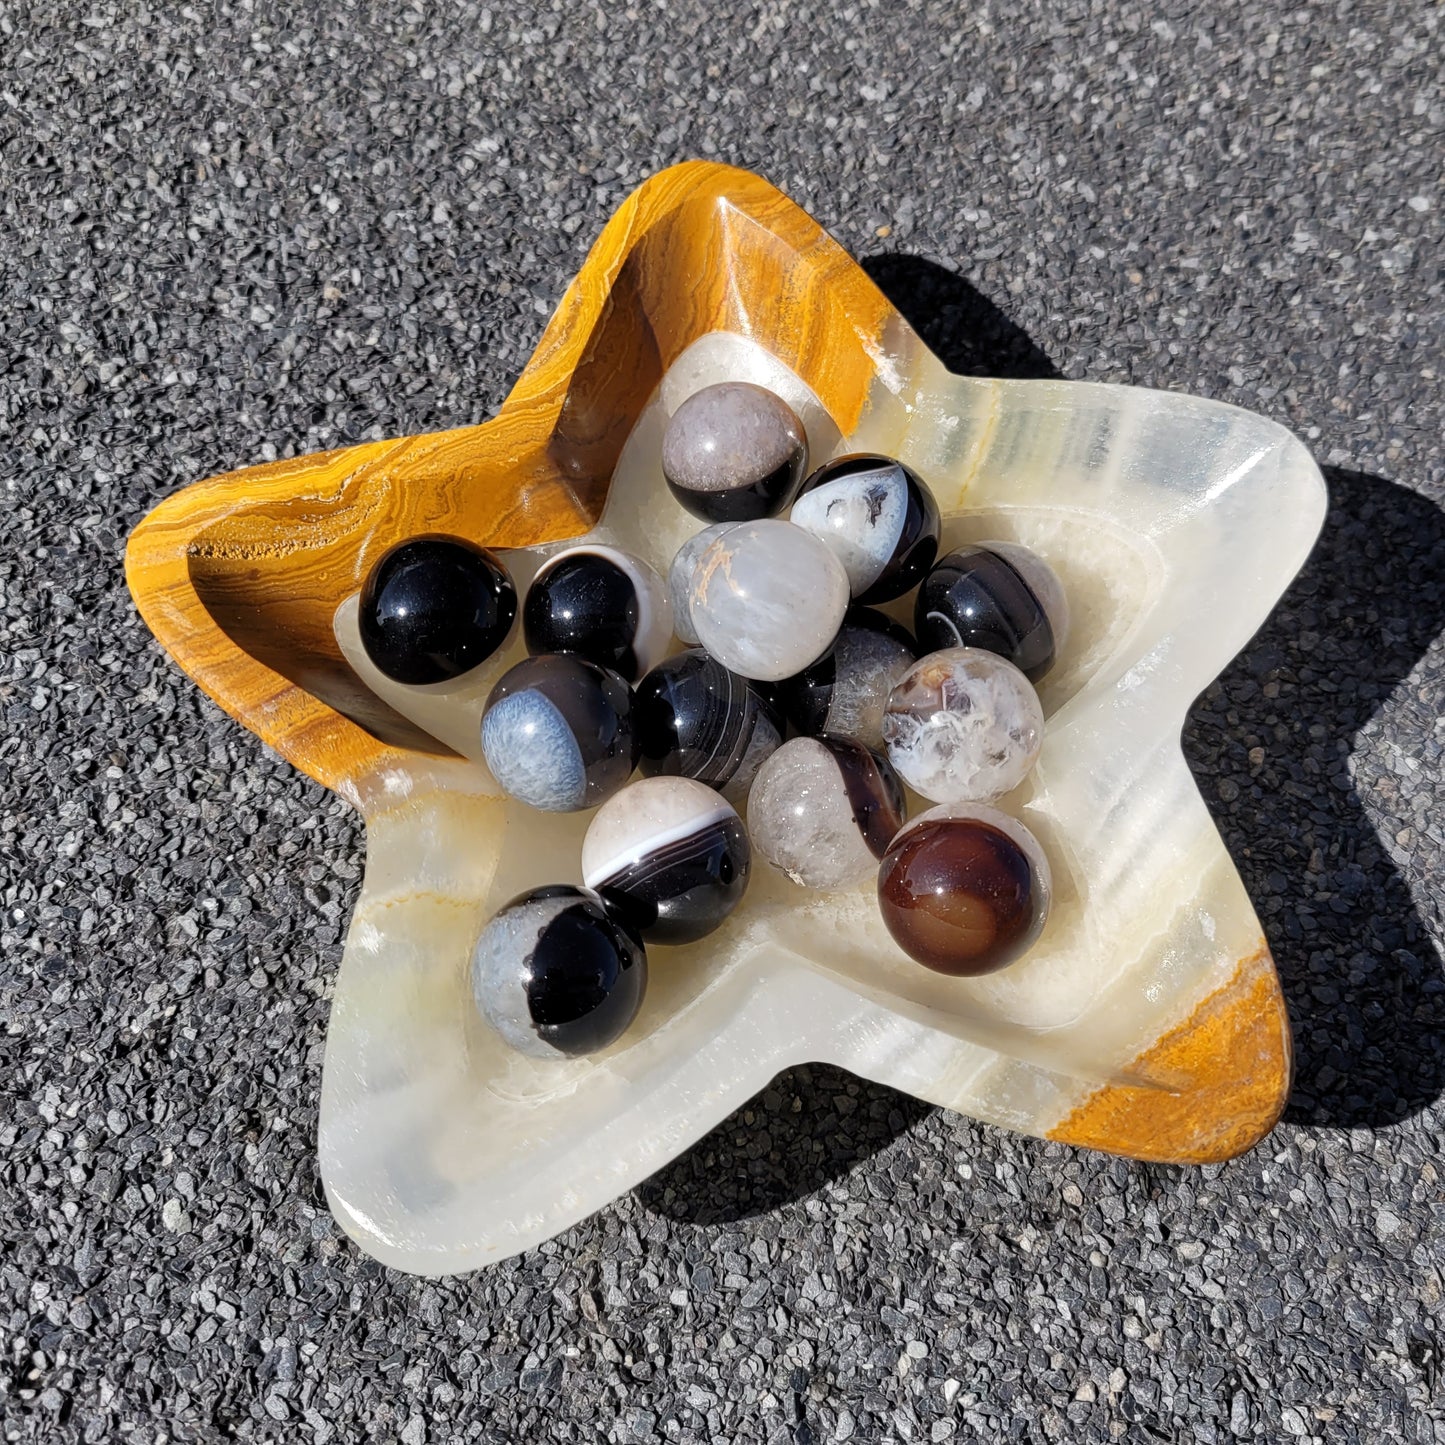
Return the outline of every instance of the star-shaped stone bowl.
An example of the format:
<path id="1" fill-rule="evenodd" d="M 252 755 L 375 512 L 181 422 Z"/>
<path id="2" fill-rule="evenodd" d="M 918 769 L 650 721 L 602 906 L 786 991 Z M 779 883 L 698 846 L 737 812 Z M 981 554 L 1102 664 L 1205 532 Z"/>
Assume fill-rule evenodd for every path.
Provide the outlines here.
<path id="1" fill-rule="evenodd" d="M 484 1265 L 542 1241 L 644 1180 L 794 1063 L 823 1060 L 985 1121 L 1055 1140 L 1162 1162 L 1219 1161 L 1250 1147 L 1274 1125 L 1289 1089 L 1291 1041 L 1285 1005 L 1259 922 L 1181 755 L 1186 708 L 1256 630 L 1307 556 L 1326 512 L 1323 481 L 1303 445 L 1275 423 L 1213 401 L 1118 386 L 963 378 L 947 372 L 851 258 L 803 211 L 754 174 L 693 162 L 650 178 L 608 222 L 499 415 L 483 425 L 253 467 L 191 486 L 154 509 L 130 538 L 126 571 L 138 608 L 164 647 L 213 699 L 297 766 L 359 807 L 367 821 L 368 865 L 339 976 L 325 1058 L 319 1136 L 322 1176 L 335 1216 L 369 1253 L 402 1269 L 436 1275 Z M 648 997 L 632 1029 L 603 1055 L 555 1064 L 512 1055 L 479 1018 L 467 988 L 470 946 L 490 912 L 525 886 L 578 879 L 583 817 L 539 814 L 502 799 L 479 758 L 478 702 L 521 644 L 459 683 L 403 690 L 377 677 L 355 641 L 355 597 L 372 562 L 397 540 L 442 531 L 504 549 L 520 584 L 557 543 L 586 534 L 621 543 L 662 569 L 693 524 L 662 487 L 658 459 L 664 419 L 695 388 L 719 379 L 753 379 L 782 391 L 804 416 L 815 460 L 845 448 L 901 457 L 930 483 L 945 517 L 945 540 L 1019 538 L 1052 561 L 1072 599 L 1071 639 L 1042 690 L 1048 736 L 1033 778 L 1003 803 L 1041 837 L 1055 872 L 1055 911 L 1033 953 L 987 979 L 944 979 L 908 961 L 883 930 L 872 890 L 810 895 L 760 866 L 747 900 L 724 929 L 698 945 L 652 952 Z"/>

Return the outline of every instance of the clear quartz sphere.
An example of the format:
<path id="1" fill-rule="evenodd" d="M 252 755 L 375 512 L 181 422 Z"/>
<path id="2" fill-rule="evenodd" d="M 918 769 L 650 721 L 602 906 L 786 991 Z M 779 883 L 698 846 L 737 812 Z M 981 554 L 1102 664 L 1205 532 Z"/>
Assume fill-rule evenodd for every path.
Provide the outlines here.
<path id="1" fill-rule="evenodd" d="M 756 851 L 798 885 L 824 890 L 847 887 L 872 876 L 904 817 L 905 800 L 902 787 L 886 759 L 856 741 L 826 736 L 814 738 L 800 737 L 785 743 L 761 766 L 748 797 L 748 825 Z"/>
<path id="2" fill-rule="evenodd" d="M 884 715 L 883 734 L 889 759 L 899 774 L 916 791 L 934 802 L 987 802 L 1010 792 L 1025 779 L 1043 746 L 1044 718 L 1036 691 L 1021 671 L 1006 659 L 980 648 L 958 647 L 929 654 L 912 667 L 893 689 Z"/>

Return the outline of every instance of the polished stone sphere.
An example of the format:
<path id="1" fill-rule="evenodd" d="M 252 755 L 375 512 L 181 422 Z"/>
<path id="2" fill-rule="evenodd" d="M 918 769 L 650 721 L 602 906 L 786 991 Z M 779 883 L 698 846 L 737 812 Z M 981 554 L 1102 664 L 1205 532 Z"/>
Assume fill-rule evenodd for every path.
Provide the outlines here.
<path id="1" fill-rule="evenodd" d="M 804 669 L 825 652 L 837 634 L 848 605 L 848 583 L 843 567 L 827 544 L 788 521 L 766 520 L 739 524 L 714 540 L 703 552 L 696 565 L 690 602 L 690 619 L 703 647 L 731 670 L 754 680 L 778 682 Z"/>
<path id="2" fill-rule="evenodd" d="M 747 815 L 750 834 L 757 853 L 799 885 L 820 890 L 844 888 L 871 876 L 904 818 L 905 799 L 902 785 L 884 757 L 851 740 L 824 736 L 792 739 L 772 754 L 760 769 L 749 794 Z"/>
<path id="3" fill-rule="evenodd" d="M 489 659 L 506 641 L 517 612 L 517 594 L 509 572 L 493 552 L 455 537 L 424 535 L 406 540 L 387 551 L 371 569 L 360 595 L 358 625 L 362 644 L 371 663 L 389 680 L 408 685 L 428 685 L 459 676 Z"/>
<path id="4" fill-rule="evenodd" d="M 472 952 L 471 983 L 474 1000 L 488 1022 L 509 1045 L 528 1056 L 554 1060 L 593 1053 L 616 1041 L 636 1016 L 646 989 L 647 967 L 644 945 L 634 929 L 608 909 L 596 892 L 567 885 L 551 885 L 527 892 L 509 902 L 484 928 Z"/>
<path id="5" fill-rule="evenodd" d="M 885 854 L 877 877 L 881 917 L 894 939 L 909 956 L 937 972 L 960 976 L 983 975 L 1013 963 L 1031 948 L 1045 925 L 1051 900 L 1051 876 L 1046 857 L 1034 836 L 1018 821 L 993 808 L 977 805 L 944 805 L 919 815 L 895 836 Z"/>
<path id="6" fill-rule="evenodd" d="M 731 528 L 736 523 L 716 523 L 697 532 L 678 549 L 669 568 L 668 582 L 673 619 L 673 627 L 676 637 L 689 646 L 696 646 L 699 640 L 691 621 L 691 600 L 693 583 L 699 559 L 713 540 Z"/>
<path id="7" fill-rule="evenodd" d="M 800 733 L 814 736 L 824 733 L 855 740 L 874 750 L 883 748 L 882 723 L 890 691 L 917 659 L 916 645 L 907 630 L 886 615 L 871 608 L 856 607 L 849 610 L 831 648 L 807 669 L 780 684 L 779 693 L 790 721 Z"/>
<path id="8" fill-rule="evenodd" d="M 760 765 L 782 742 L 786 723 L 772 688 L 732 673 L 702 648 L 693 648 L 675 655 L 654 668 L 636 688 L 633 716 L 640 751 L 639 768 L 647 776 L 680 776 L 695 779 L 719 790 L 734 803 L 741 803 Z"/>
<path id="9" fill-rule="evenodd" d="M 632 693 L 622 676 L 574 655 L 547 655 L 523 660 L 508 670 L 491 690 L 482 718 L 481 733 L 485 760 L 501 788 L 511 796 L 540 810 L 565 812 L 594 807 L 625 784 L 637 761 L 638 742 L 632 721 Z"/>
<path id="10" fill-rule="evenodd" d="M 523 630 L 528 650 L 535 655 L 570 652 L 613 670 L 632 683 L 665 656 L 672 636 L 672 610 L 667 590 L 658 575 L 637 557 L 615 548 L 594 544 L 570 548 L 549 559 L 533 578 L 523 605 Z"/>
<path id="11" fill-rule="evenodd" d="M 790 503 L 807 468 L 807 444 L 805 428 L 790 406 L 774 393 L 748 382 L 722 382 L 703 388 L 683 401 L 666 425 L 662 445 L 662 470 L 671 493 L 690 512 L 708 522 L 747 521 L 777 515 Z"/>
<path id="12" fill-rule="evenodd" d="M 1031 770 L 1043 743 L 1044 721 L 1039 699 L 1030 682 L 1016 667 L 996 654 L 975 648 L 954 648 L 928 654 L 903 676 L 890 695 L 882 726 L 888 757 L 901 777 L 919 793 L 935 802 L 991 801 L 1016 788 Z"/>
<path id="13" fill-rule="evenodd" d="M 750 872 L 751 850 L 746 830 L 733 806 L 715 790 L 691 778 L 657 776 L 634 781 L 602 805 L 589 826 L 582 845 L 581 864 L 584 883 L 598 892 L 617 915 L 634 927 L 647 944 L 682 944 L 696 941 L 719 927 L 743 898 Z"/>
<path id="14" fill-rule="evenodd" d="M 790 512 L 790 520 L 818 536 L 832 548 L 846 570 L 853 601 L 876 604 L 898 598 L 918 584 L 934 561 L 940 538 L 940 514 L 931 492 L 913 471 L 894 459 L 872 453 L 854 453 L 827 462 L 808 476 Z"/>
<path id="15" fill-rule="evenodd" d="M 929 651 L 962 646 L 982 648 L 1006 658 L 1036 683 L 1050 670 L 1067 633 L 1068 611 L 1063 589 L 1055 573 L 1041 557 L 1018 544 L 989 542 L 962 546 L 938 561 L 920 586 L 915 603 L 915 626 L 921 647 Z"/>

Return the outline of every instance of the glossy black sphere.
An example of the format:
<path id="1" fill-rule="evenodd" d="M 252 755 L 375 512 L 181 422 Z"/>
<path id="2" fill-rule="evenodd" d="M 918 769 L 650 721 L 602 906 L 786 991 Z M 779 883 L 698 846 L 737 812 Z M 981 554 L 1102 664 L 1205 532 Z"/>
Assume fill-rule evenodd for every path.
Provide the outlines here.
<path id="1" fill-rule="evenodd" d="M 640 1007 L 647 980 L 646 954 L 640 936 L 593 891 L 568 885 L 549 885 L 514 897 L 485 927 L 473 951 L 471 978 L 474 998 L 488 1022 L 517 1050 L 541 1058 L 584 1055 L 609 1045 L 627 1028 Z"/>
<path id="2" fill-rule="evenodd" d="M 373 566 L 361 593 L 358 623 L 361 639 L 369 660 L 389 679 L 409 686 L 436 683 L 463 674 L 490 658 L 506 640 L 517 612 L 517 592 L 506 569 L 493 553 L 470 542 L 445 536 L 419 536 L 394 546 Z"/>
<path id="3" fill-rule="evenodd" d="M 921 585 L 915 602 L 915 626 L 920 645 L 926 653 L 961 646 L 976 647 L 1000 655 L 1018 667 L 1033 682 L 1047 674 L 1055 659 L 1055 635 L 1051 620 L 1039 596 L 1010 561 L 985 546 L 969 545 L 956 550 L 938 562 Z"/>
<path id="4" fill-rule="evenodd" d="M 671 605 L 662 580 L 641 560 L 617 549 L 598 545 L 572 548 L 547 561 L 529 586 L 522 610 L 524 637 L 531 654 L 562 653 L 576 654 L 614 670 L 632 683 L 665 655 L 672 635 Z"/>
<path id="5" fill-rule="evenodd" d="M 701 647 L 680 652 L 651 670 L 636 689 L 633 717 L 640 749 L 639 768 L 647 776 L 682 776 L 702 781 L 732 797 L 742 795 L 763 761 L 780 745 L 786 728 L 775 689 L 732 673 Z"/>

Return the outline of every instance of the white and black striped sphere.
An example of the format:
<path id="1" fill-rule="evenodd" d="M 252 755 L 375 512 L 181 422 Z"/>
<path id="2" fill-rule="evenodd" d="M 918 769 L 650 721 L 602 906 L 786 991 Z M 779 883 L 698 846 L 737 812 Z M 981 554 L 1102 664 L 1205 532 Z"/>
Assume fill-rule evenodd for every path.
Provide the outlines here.
<path id="1" fill-rule="evenodd" d="M 489 696 L 481 721 L 481 739 L 486 762 L 501 788 L 512 797 L 544 811 L 568 812 L 596 806 L 626 783 L 637 762 L 637 740 L 633 724 L 631 689 L 619 674 L 575 655 L 550 655 L 524 659 L 502 675 Z"/>
<path id="2" fill-rule="evenodd" d="M 743 799 L 759 766 L 782 742 L 786 725 L 774 689 L 734 674 L 702 648 L 693 648 L 668 658 L 643 679 L 636 689 L 633 717 L 638 740 L 640 770 L 647 776 L 680 776 L 695 779 L 719 790 L 735 803 Z"/>
<path id="3" fill-rule="evenodd" d="M 594 817 L 583 840 L 581 862 L 584 884 L 600 893 L 613 912 L 633 926 L 648 944 L 681 944 L 695 941 L 716 930 L 742 899 L 747 884 L 752 856 L 747 833 L 735 809 L 717 791 L 695 780 L 679 777 L 652 777 L 635 781 L 607 801 Z"/>
<path id="4" fill-rule="evenodd" d="M 940 518 L 936 502 L 925 484 L 903 463 L 881 455 L 860 453 L 842 456 L 822 465 L 807 478 L 790 512 L 790 520 L 827 542 L 844 566 L 854 602 L 877 603 L 899 598 L 919 583 L 936 558 L 940 534 Z"/>
<path id="5" fill-rule="evenodd" d="M 824 890 L 847 887 L 873 875 L 905 816 L 905 792 L 887 759 L 855 741 L 826 737 L 793 739 L 775 752 L 758 772 L 748 799 L 748 823 L 751 840 L 761 856 L 801 886 Z"/>
<path id="6" fill-rule="evenodd" d="M 567 885 L 550 885 L 513 898 L 485 927 L 474 947 L 470 979 L 475 1002 L 490 1024 L 513 1048 L 537 1058 L 556 1059 L 593 1053 L 618 1039 L 635 1017 L 646 989 L 647 969 L 644 945 L 633 929 L 609 910 L 597 893 Z"/>
<path id="7" fill-rule="evenodd" d="M 1016 543 L 988 541 L 961 547 L 938 561 L 920 587 L 915 603 L 915 624 L 921 646 L 928 652 L 963 646 L 981 648 L 1005 658 L 1036 683 L 1050 670 L 1067 636 L 1069 613 L 1063 588 L 1052 568 L 1039 555 Z"/>
<path id="8" fill-rule="evenodd" d="M 534 577 L 523 604 L 523 629 L 528 650 L 535 655 L 563 653 L 580 655 L 634 682 L 666 655 L 672 635 L 672 608 L 667 590 L 657 573 L 638 557 L 605 545 L 584 545 L 565 550 L 549 560 Z"/>
<path id="9" fill-rule="evenodd" d="M 823 656 L 799 674 L 781 684 L 779 691 L 789 719 L 800 734 L 815 736 L 824 733 L 857 741 L 874 750 L 883 748 L 882 723 L 890 691 L 916 661 L 916 645 L 907 630 L 881 612 L 864 606 L 850 609 L 833 644 Z"/>

